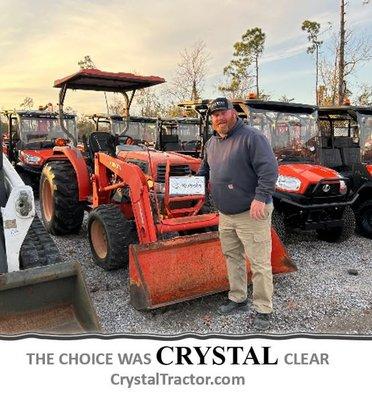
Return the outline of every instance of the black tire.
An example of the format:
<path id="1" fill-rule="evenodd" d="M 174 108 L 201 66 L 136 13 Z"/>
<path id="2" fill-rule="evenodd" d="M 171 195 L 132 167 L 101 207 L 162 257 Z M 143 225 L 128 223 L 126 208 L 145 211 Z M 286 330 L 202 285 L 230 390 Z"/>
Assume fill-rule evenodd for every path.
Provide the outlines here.
<path id="1" fill-rule="evenodd" d="M 90 245 L 93 257 L 97 265 L 106 270 L 110 270 L 129 267 L 129 244 L 138 243 L 138 237 L 134 221 L 127 220 L 122 213 L 118 206 L 110 204 L 108 205 L 102 205 L 93 210 L 90 214 L 88 220 L 88 233 Z"/>
<path id="2" fill-rule="evenodd" d="M 362 202 L 355 213 L 357 230 L 362 235 L 368 238 L 372 238 L 372 200 Z"/>
<path id="3" fill-rule="evenodd" d="M 62 261 L 59 251 L 53 240 L 48 233 L 37 216 L 35 216 L 20 250 L 20 269 L 26 269 L 58 263 Z"/>
<path id="4" fill-rule="evenodd" d="M 272 213 L 272 226 L 278 235 L 281 241 L 283 242 L 287 241 L 288 237 L 288 230 L 286 226 L 285 221 L 284 214 L 274 208 L 273 212 Z"/>
<path id="5" fill-rule="evenodd" d="M 348 206 L 344 208 L 343 217 L 343 225 L 340 227 L 331 228 L 327 229 L 320 229 L 316 230 L 319 239 L 324 241 L 331 242 L 341 242 L 346 240 L 352 236 L 355 230 L 355 216 L 353 210 Z"/>
<path id="6" fill-rule="evenodd" d="M 42 219 L 47 231 L 55 235 L 64 235 L 78 232 L 82 224 L 84 213 L 84 204 L 78 201 L 78 185 L 75 171 L 72 165 L 67 161 L 55 161 L 46 164 L 42 171 L 40 182 L 40 203 Z"/>

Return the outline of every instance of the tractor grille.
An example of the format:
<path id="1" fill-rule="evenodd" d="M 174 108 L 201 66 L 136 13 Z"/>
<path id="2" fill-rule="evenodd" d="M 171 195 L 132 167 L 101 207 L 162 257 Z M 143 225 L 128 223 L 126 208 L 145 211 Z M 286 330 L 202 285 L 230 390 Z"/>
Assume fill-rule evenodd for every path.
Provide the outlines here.
<path id="1" fill-rule="evenodd" d="M 339 196 L 340 194 L 340 184 L 337 182 L 333 183 L 323 183 L 319 185 L 315 191 L 314 190 L 316 186 L 316 184 L 310 185 L 306 192 L 306 195 L 312 195 L 318 197 L 326 197 Z"/>
<path id="2" fill-rule="evenodd" d="M 170 168 L 170 175 L 173 176 L 180 176 L 189 175 L 191 171 L 189 165 L 171 165 Z M 160 183 L 165 183 L 166 165 L 164 164 L 159 164 L 157 168 L 157 177 L 156 181 Z"/>

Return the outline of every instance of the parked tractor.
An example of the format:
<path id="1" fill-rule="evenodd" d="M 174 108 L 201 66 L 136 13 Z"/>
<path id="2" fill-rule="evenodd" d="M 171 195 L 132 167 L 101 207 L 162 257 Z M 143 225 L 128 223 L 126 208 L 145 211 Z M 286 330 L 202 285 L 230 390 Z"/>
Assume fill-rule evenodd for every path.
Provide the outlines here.
<path id="1" fill-rule="evenodd" d="M 35 213 L 33 192 L 30 186 L 25 185 L 7 157 L 1 151 L 0 156 L 0 317 L 0 334 L 13 334 L 27 332 L 56 333 L 79 333 L 91 331 L 99 331 L 99 323 L 84 283 L 79 264 L 71 262 L 61 262 L 60 254 L 52 239 L 45 229 Z"/>
<path id="2" fill-rule="evenodd" d="M 318 151 L 320 162 L 324 165 L 334 169 L 347 179 L 348 185 L 352 193 L 358 196 L 352 207 L 355 213 L 357 229 L 361 234 L 372 239 L 372 107 L 340 106 L 336 107 L 320 107 L 318 121 L 320 136 Z"/>
<path id="3" fill-rule="evenodd" d="M 282 240 L 286 242 L 287 236 L 296 229 L 306 231 L 315 230 L 319 238 L 326 241 L 344 241 L 353 234 L 355 223 L 354 215 L 351 208 L 357 197 L 351 198 L 349 189 L 346 184 L 347 178 L 342 176 L 336 171 L 318 164 L 316 155 L 317 131 L 317 108 L 310 105 L 249 99 L 233 101 L 234 107 L 240 117 L 245 120 L 247 124 L 259 130 L 266 136 L 272 147 L 279 164 L 279 175 L 275 192 L 273 196 L 274 208 L 272 223 Z M 208 121 L 208 100 L 197 102 L 185 102 L 181 106 L 195 109 L 201 116 L 203 120 L 203 144 L 213 134 Z"/>
<path id="4" fill-rule="evenodd" d="M 93 258 L 97 264 L 106 269 L 113 269 L 129 266 L 131 304 L 138 309 L 150 309 L 226 290 L 228 286 L 225 262 L 216 232 L 209 232 L 219 224 L 217 213 L 202 211 L 205 204 L 205 183 L 203 177 L 193 176 L 200 164 L 200 160 L 173 152 L 167 153 L 126 144 L 128 137 L 124 129 L 119 137 L 106 132 L 93 132 L 87 140 L 86 159 L 72 147 L 54 148 L 55 154 L 65 154 L 65 160 L 49 162 L 43 169 L 40 185 L 40 195 L 43 219 L 48 231 L 57 234 L 70 233 L 80 226 L 84 209 L 90 210 L 88 221 L 88 232 Z M 57 81 L 54 86 L 60 88 L 60 111 L 63 112 L 63 101 L 68 88 L 123 93 L 125 99 L 129 99 L 127 92 L 139 89 L 164 82 L 163 78 L 136 76 L 132 74 L 101 72 L 97 70 L 83 70 L 76 74 Z M 273 230 L 272 264 L 274 273 L 284 273 L 297 270 L 278 237 Z M 129 117 L 129 100 L 125 117 Z M 247 262 L 247 274 L 251 270 Z"/>
<path id="5" fill-rule="evenodd" d="M 119 115 L 113 115 L 95 114 L 89 117 L 94 121 L 96 131 L 105 131 L 110 132 L 115 137 L 120 137 L 123 131 L 125 130 L 126 138 L 125 137 L 126 144 L 144 145 L 153 148 L 155 148 L 157 124 L 157 118 L 147 117 L 130 116 L 128 122 L 126 118 Z"/>
<path id="6" fill-rule="evenodd" d="M 3 152 L 8 155 L 9 160 L 15 167 L 24 182 L 32 187 L 36 193 L 38 192 L 40 175 L 43 167 L 53 154 L 53 146 L 64 146 L 71 140 L 62 129 L 60 123 L 58 113 L 52 111 L 42 110 L 37 111 L 8 111 L 3 114 L 7 117 L 8 131 L 4 138 Z M 75 115 L 65 113 L 63 116 L 64 123 L 73 137 L 77 140 Z"/>
<path id="7" fill-rule="evenodd" d="M 196 118 L 160 118 L 146 117 L 130 116 L 126 135 L 129 136 L 128 143 L 144 145 L 162 151 L 174 151 L 179 153 L 196 157 L 200 156 L 201 147 L 200 130 L 200 119 Z M 120 136 L 125 126 L 125 118 L 117 115 L 100 115 L 96 114 L 91 117 L 96 125 L 96 131 L 102 130 L 109 131 L 114 135 Z"/>
<path id="8" fill-rule="evenodd" d="M 182 154 L 186 154 L 195 157 L 199 157 L 201 150 L 201 142 L 199 133 L 200 131 L 200 119 L 196 118 L 169 118 L 167 119 L 159 118 L 157 125 L 157 134 L 156 149 L 163 151 L 174 151 Z"/>

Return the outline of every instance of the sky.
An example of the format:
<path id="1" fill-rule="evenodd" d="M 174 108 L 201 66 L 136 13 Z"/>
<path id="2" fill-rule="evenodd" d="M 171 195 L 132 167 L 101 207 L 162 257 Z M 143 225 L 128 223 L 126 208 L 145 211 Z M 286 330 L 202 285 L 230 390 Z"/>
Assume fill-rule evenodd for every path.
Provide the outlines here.
<path id="1" fill-rule="evenodd" d="M 217 87 L 222 80 L 222 71 L 232 58 L 233 45 L 248 28 L 259 27 L 266 33 L 265 49 L 260 64 L 260 77 L 261 89 L 275 100 L 284 95 L 298 102 L 314 103 L 314 89 L 315 73 L 314 58 L 306 53 L 307 41 L 306 35 L 301 29 L 302 22 L 307 19 L 320 22 L 323 30 L 322 54 L 326 55 L 330 51 L 333 35 L 339 30 L 339 0 L 169 0 L 83 0 L 60 0 L 56 2 L 44 0 L 0 0 L 0 52 L 2 60 L 0 64 L 0 105 L 1 109 L 18 108 L 26 96 L 33 98 L 35 106 L 58 102 L 58 90 L 53 88 L 53 81 L 79 71 L 77 62 L 89 54 L 99 69 L 114 72 L 135 72 L 140 74 L 161 76 L 169 83 L 174 76 L 181 51 L 189 49 L 198 41 L 204 41 L 210 58 L 203 96 L 210 99 L 219 95 Z M 364 0 L 348 0 L 346 20 L 348 28 L 357 36 L 372 44 L 372 1 L 363 6 Z M 73 92 L 69 91 L 65 103 L 80 113 L 105 112 L 105 103 L 103 93 Z M 362 82 L 372 86 L 372 61 L 357 69 L 350 80 L 350 88 L 355 91 Z"/>

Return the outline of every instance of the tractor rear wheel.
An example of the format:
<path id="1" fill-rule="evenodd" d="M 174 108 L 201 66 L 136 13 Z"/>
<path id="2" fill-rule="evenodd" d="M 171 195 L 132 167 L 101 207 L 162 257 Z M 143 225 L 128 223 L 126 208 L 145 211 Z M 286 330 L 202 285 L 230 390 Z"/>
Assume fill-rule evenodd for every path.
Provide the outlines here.
<path id="1" fill-rule="evenodd" d="M 356 211 L 356 222 L 358 231 L 364 236 L 370 238 L 372 238 L 372 200 L 368 200 L 363 202 Z"/>
<path id="2" fill-rule="evenodd" d="M 42 218 L 47 231 L 55 235 L 62 235 L 74 233 L 80 230 L 84 215 L 84 204 L 79 202 L 78 193 L 78 185 L 75 171 L 72 165 L 67 161 L 55 161 L 47 164 L 43 169 L 40 180 L 40 186 L 39 195 Z"/>
<path id="3" fill-rule="evenodd" d="M 332 228 L 326 229 L 320 229 L 316 230 L 319 239 L 324 241 L 331 242 L 341 242 L 346 240 L 352 236 L 355 230 L 355 218 L 354 213 L 351 207 L 347 206 L 344 210 L 343 215 L 343 225 L 339 227 Z"/>
<path id="4" fill-rule="evenodd" d="M 57 263 L 62 261 L 57 247 L 37 216 L 35 216 L 23 243 L 20 250 L 20 268 L 25 269 Z"/>
<path id="5" fill-rule="evenodd" d="M 118 207 L 112 204 L 99 206 L 90 213 L 88 220 L 88 232 L 90 245 L 94 260 L 101 267 L 106 270 L 110 270 L 128 267 L 129 263 L 129 244 L 138 243 L 138 238 L 134 221 L 127 220 Z"/>

